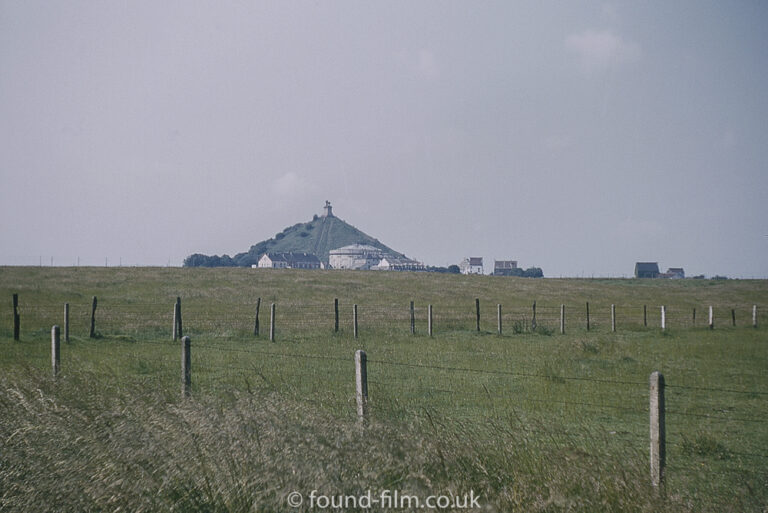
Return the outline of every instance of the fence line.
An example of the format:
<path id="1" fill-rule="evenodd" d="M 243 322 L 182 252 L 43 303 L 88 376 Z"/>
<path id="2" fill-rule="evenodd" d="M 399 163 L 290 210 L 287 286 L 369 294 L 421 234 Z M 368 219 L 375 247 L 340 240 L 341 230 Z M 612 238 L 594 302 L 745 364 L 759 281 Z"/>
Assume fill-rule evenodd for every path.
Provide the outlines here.
<path id="1" fill-rule="evenodd" d="M 360 305 L 360 318 L 354 314 L 354 304 L 350 304 L 353 319 L 348 322 L 353 334 L 363 335 L 370 330 L 383 329 L 416 335 L 418 324 L 427 324 L 427 334 L 434 335 L 436 327 L 442 333 L 463 330 L 502 334 L 502 325 L 511 326 L 512 334 L 542 331 L 551 333 L 558 329 L 561 334 L 578 326 L 588 331 L 604 329 L 609 321 L 610 331 L 629 330 L 648 327 L 647 305 L 602 305 L 583 303 L 579 309 L 565 304 L 547 305 L 536 302 L 530 307 L 496 304 L 497 312 L 495 321 L 491 316 L 480 318 L 481 309 L 487 301 L 475 298 L 474 305 L 452 303 L 443 305 L 417 306 L 413 303 Z M 173 309 L 167 307 L 171 303 L 98 301 L 94 295 L 89 313 L 84 302 L 69 302 L 69 312 L 64 313 L 65 339 L 68 326 L 73 334 L 80 331 L 85 320 L 90 338 L 98 338 L 106 334 L 123 332 L 154 333 L 173 321 L 173 335 L 182 336 L 180 296 Z M 206 305 L 189 300 L 184 309 L 192 335 L 221 335 L 220 330 L 252 331 L 258 337 L 260 296 L 253 303 L 243 304 L 219 303 Z M 287 336 L 309 333 L 347 331 L 341 326 L 339 302 L 338 298 L 328 303 L 288 301 L 280 304 L 279 326 L 270 325 L 270 340 L 278 335 Z M 20 318 L 25 317 L 25 327 L 31 331 L 41 331 L 60 318 L 60 303 L 42 302 L 27 305 L 17 294 L 13 294 L 14 339 L 20 330 Z M 729 308 L 708 306 L 712 313 L 708 326 L 714 330 L 716 318 L 719 326 L 731 328 L 735 325 L 746 327 L 751 324 L 756 329 L 768 316 L 764 307 L 740 304 Z M 696 307 L 663 305 L 659 323 L 651 322 L 649 328 L 676 329 L 696 328 Z M 566 320 L 565 309 L 570 312 Z M 69 315 L 73 322 L 66 322 Z"/>

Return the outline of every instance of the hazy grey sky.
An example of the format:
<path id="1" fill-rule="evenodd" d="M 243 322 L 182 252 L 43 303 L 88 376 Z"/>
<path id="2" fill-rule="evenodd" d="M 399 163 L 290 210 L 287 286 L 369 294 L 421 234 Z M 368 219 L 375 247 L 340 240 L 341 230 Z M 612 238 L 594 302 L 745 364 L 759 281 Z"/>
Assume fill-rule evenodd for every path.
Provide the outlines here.
<path id="1" fill-rule="evenodd" d="M 298 2 L 94 1 L 45 2 L 0 0 L 0 264 L 59 264 L 135 264 L 178 265 L 188 253 L 235 254 L 293 224 L 311 219 L 329 199 L 337 215 L 395 249 L 433 265 L 448 265 L 468 256 L 518 260 L 521 266 L 541 266 L 547 276 L 632 275 L 635 260 L 658 261 L 663 269 L 682 266 L 690 274 L 768 277 L 768 8 L 764 1 L 551 2 L 343 1 Z"/>

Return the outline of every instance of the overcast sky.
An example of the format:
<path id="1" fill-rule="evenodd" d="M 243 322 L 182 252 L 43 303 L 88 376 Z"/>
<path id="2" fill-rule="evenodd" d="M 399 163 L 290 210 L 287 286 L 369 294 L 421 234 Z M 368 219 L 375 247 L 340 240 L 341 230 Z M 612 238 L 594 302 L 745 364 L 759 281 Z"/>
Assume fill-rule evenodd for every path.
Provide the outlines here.
<path id="1" fill-rule="evenodd" d="M 495 259 L 516 259 L 522 267 L 540 266 L 547 276 L 630 276 L 636 261 L 658 261 L 661 268 L 684 267 L 688 274 L 768 277 L 768 3 L 761 1 L 550 2 L 348 1 L 83 1 L 49 2 L 0 0 L 0 264 L 87 265 L 179 265 L 189 253 L 235 254 L 295 223 L 309 221 L 330 199 L 336 215 L 397 250 L 431 265 L 457 264 L 464 256 L 484 256 L 487 272 Z"/>

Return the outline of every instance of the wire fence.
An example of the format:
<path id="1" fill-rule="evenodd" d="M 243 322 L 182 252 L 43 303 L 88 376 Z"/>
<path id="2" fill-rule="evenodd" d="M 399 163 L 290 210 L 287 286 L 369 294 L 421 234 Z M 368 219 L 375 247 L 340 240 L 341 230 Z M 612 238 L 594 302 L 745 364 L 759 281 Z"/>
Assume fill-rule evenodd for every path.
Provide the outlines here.
<path id="1" fill-rule="evenodd" d="M 182 314 L 184 334 L 209 338 L 267 334 L 273 327 L 275 337 L 304 337 L 335 333 L 350 334 L 444 334 L 457 331 L 477 331 L 510 335 L 536 331 L 546 333 L 581 331 L 615 331 L 653 329 L 670 329 L 758 327 L 768 324 L 768 309 L 761 305 L 738 305 L 714 308 L 710 325 L 709 306 L 664 305 L 664 315 L 659 305 L 618 305 L 590 303 L 557 305 L 533 303 L 529 306 L 501 305 L 489 301 L 469 302 L 465 304 L 414 305 L 385 303 L 357 305 L 348 301 L 317 303 L 255 301 L 251 304 L 215 302 L 194 298 L 183 302 Z M 92 319 L 98 336 L 164 337 L 171 333 L 174 320 L 174 303 L 122 301 L 100 301 L 94 314 L 91 301 L 81 298 L 69 303 L 69 333 L 73 336 L 88 336 Z M 54 324 L 64 325 L 64 304 L 47 302 L 28 303 L 21 300 L 15 309 L 9 304 L 2 317 L 13 321 L 4 323 L 9 334 L 14 321 L 19 323 L 20 334 L 45 332 Z M 275 325 L 271 324 L 270 310 L 274 305 Z"/>
<path id="2" fill-rule="evenodd" d="M 554 444 L 591 450 L 598 446 L 605 451 L 648 451 L 649 382 L 634 375 L 623 379 L 574 374 L 512 370 L 512 362 L 498 362 L 498 368 L 451 365 L 427 358 L 418 361 L 375 357 L 367 360 L 371 417 L 383 420 L 429 415 L 438 416 L 446 423 L 467 422 L 478 428 L 477 433 L 492 438 L 505 429 Z M 666 399 L 668 471 L 689 476 L 706 471 L 752 477 L 768 484 L 768 433 L 764 427 L 768 421 L 768 389 L 715 386 L 678 382 L 670 375 Z M 309 354 L 285 345 L 268 349 L 213 339 L 192 344 L 192 393 L 239 388 L 266 388 L 345 417 L 354 417 L 356 395 L 353 354 Z M 157 340 L 119 340 L 108 345 L 86 339 L 76 344 L 63 344 L 61 374 L 83 371 L 107 383 L 134 379 L 155 387 L 171 390 L 182 380 L 179 368 L 179 345 Z M 16 359 L 44 368 L 50 361 L 50 346 L 40 341 L 25 347 L 10 345 Z"/>

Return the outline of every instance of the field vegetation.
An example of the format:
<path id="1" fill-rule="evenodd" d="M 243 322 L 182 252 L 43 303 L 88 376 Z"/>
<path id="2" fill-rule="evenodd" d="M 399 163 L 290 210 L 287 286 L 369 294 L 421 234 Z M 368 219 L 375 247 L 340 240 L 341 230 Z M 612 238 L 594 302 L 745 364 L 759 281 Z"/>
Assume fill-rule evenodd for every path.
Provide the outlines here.
<path id="1" fill-rule="evenodd" d="M 0 268 L 0 477 L 0 511 L 309 511 L 288 505 L 290 492 L 355 495 L 386 490 L 418 496 L 476 494 L 484 511 L 765 511 L 768 503 L 768 281 L 536 279 L 411 273 L 182 268 Z M 657 369 L 667 381 L 667 474 L 661 490 L 650 486 L 648 447 L 648 378 Z M 184 400 L 180 392 L 180 346 L 171 337 L 173 302 L 182 297 L 183 331 L 192 338 L 192 395 Z M 364 348 L 368 356 L 370 419 L 364 426 L 356 419 L 353 353 Z M 50 326 L 63 324 L 64 302 L 71 304 L 71 339 L 61 347 L 61 372 L 55 380 L 51 375 Z M 21 340 L 13 341 L 11 295 L 19 294 Z M 98 296 L 95 338 L 88 337 L 92 296 Z M 276 303 L 276 340 L 269 342 L 269 306 Z M 359 305 L 359 338 L 352 336 L 352 304 Z M 427 307 L 434 308 L 434 336 L 427 336 Z M 659 306 L 668 306 L 667 330 L 659 328 Z M 560 304 L 566 304 L 566 334 L 559 331 Z M 706 327 L 708 305 L 715 307 L 715 330 Z M 416 334 L 410 332 L 409 302 L 414 300 Z M 610 305 L 617 305 L 617 332 L 611 330 Z M 259 336 L 254 336 L 256 299 L 260 298 Z M 481 301 L 481 330 L 476 329 L 475 298 Z M 334 302 L 339 298 L 339 332 L 334 331 Z M 497 334 L 497 304 L 502 304 L 502 335 Z M 752 328 L 751 305 L 758 305 L 758 329 Z M 590 305 L 590 330 L 586 330 L 586 302 Z"/>

